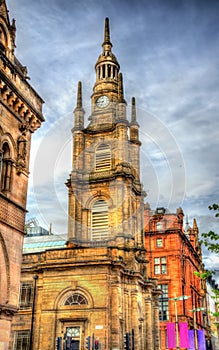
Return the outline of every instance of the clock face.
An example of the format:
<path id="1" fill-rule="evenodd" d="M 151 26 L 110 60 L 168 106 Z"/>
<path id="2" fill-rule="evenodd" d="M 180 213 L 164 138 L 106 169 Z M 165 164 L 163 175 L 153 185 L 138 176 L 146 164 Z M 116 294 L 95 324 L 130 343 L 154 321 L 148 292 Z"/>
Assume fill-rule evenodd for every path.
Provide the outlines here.
<path id="1" fill-rule="evenodd" d="M 102 96 L 101 96 L 96 100 L 96 104 L 99 108 L 103 108 L 107 106 L 109 103 L 110 102 L 108 97 L 104 95 Z"/>

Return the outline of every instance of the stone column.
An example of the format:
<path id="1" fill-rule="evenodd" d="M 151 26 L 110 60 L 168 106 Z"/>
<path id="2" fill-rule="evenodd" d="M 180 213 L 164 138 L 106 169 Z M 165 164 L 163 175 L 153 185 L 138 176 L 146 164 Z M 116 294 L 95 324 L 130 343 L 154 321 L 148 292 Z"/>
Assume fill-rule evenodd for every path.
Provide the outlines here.
<path id="1" fill-rule="evenodd" d="M 132 331 L 133 328 L 134 330 L 134 337 L 135 341 L 134 348 L 136 350 L 138 350 L 140 346 L 139 331 L 139 317 L 138 310 L 137 295 L 137 291 L 132 291 L 131 296 L 131 304 L 132 320 L 131 325 L 132 323 L 132 327 L 129 331 L 131 336 L 132 332 Z"/>
<path id="2" fill-rule="evenodd" d="M 112 349 L 115 348 L 120 349 L 120 331 L 119 312 L 119 299 L 118 286 L 117 284 L 113 284 L 112 288 L 111 297 L 111 339 Z"/>
<path id="3" fill-rule="evenodd" d="M 145 299 L 145 308 L 146 330 L 145 335 L 146 333 L 146 341 L 145 339 L 146 346 L 146 350 L 152 350 L 154 349 L 153 340 L 153 328 L 152 311 L 152 303 L 151 296 L 148 295 Z"/>
<path id="4" fill-rule="evenodd" d="M 76 201 L 74 193 L 71 187 L 69 189 L 69 193 L 68 215 L 68 239 L 75 239 L 75 207 Z"/>
<path id="5" fill-rule="evenodd" d="M 124 326 L 123 330 L 124 332 L 123 336 L 128 328 L 129 322 L 129 294 L 127 289 L 125 289 L 124 292 L 124 297 L 123 295 L 124 299 Z"/>
<path id="6" fill-rule="evenodd" d="M 154 314 L 154 350 L 159 350 L 160 348 L 160 331 L 159 314 L 159 295 L 155 295 L 154 298 L 154 308 L 153 306 Z"/>

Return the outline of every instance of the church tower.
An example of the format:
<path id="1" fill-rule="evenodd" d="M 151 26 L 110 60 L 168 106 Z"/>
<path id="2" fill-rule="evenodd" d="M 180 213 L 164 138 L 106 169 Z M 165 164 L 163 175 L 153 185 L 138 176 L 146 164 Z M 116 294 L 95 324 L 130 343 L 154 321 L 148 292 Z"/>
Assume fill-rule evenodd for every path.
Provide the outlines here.
<path id="1" fill-rule="evenodd" d="M 18 305 L 20 286 L 20 273 L 26 209 L 26 202 L 28 179 L 31 135 L 38 128 L 44 120 L 42 113 L 42 106 L 43 102 L 41 98 L 31 86 L 28 81 L 27 70 L 17 59 L 14 54 L 15 46 L 16 27 L 14 18 L 10 23 L 7 7 L 4 0 L 0 0 L 0 349 L 8 349 L 11 321 L 14 314 L 18 309 Z"/>
<path id="2" fill-rule="evenodd" d="M 105 19 L 104 40 L 102 46 L 102 51 L 95 65 L 96 75 L 96 80 L 91 98 L 91 113 L 88 126 L 84 126 L 84 111 L 82 103 L 82 83 L 78 83 L 77 105 L 74 111 L 73 147 L 72 171 L 67 184 L 69 191 L 69 219 L 68 238 L 69 242 L 93 244 L 98 241 L 98 245 L 115 242 L 119 244 L 131 238 L 138 247 L 143 245 L 143 200 L 144 194 L 140 180 L 140 144 L 138 133 L 139 126 L 136 120 L 135 98 L 132 98 L 131 122 L 129 122 L 126 114 L 127 104 L 124 98 L 123 85 L 123 79 L 119 64 L 116 57 L 112 52 L 112 44 L 110 38 L 109 18 Z"/>
<path id="3" fill-rule="evenodd" d="M 82 97 L 82 83 L 78 83 L 77 103 L 74 112 L 72 170 L 67 184 L 69 196 L 69 226 L 66 246 L 24 253 L 23 258 L 21 284 L 30 285 L 33 274 L 37 276 L 34 310 L 35 316 L 33 325 L 27 305 L 17 314 L 12 333 L 12 341 L 29 337 L 32 350 L 43 349 L 52 350 L 60 343 L 60 348 L 81 350 L 94 348 L 112 350 L 128 348 L 135 350 L 159 350 L 159 292 L 156 280 L 148 278 L 146 253 L 143 241 L 143 200 L 144 194 L 140 180 L 139 152 L 140 146 L 136 117 L 135 98 L 132 99 L 130 122 L 126 115 L 127 104 L 124 98 L 122 77 L 119 64 L 112 50 L 109 28 L 109 20 L 106 18 L 104 35 L 103 50 L 95 66 L 96 78 L 91 99 L 91 113 L 87 126 L 85 127 Z"/>

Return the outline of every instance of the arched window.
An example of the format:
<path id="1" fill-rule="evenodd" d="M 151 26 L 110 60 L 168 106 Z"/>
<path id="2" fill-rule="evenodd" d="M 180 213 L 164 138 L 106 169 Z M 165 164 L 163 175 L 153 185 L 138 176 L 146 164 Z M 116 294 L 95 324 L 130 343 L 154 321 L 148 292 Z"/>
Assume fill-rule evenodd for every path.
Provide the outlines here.
<path id="1" fill-rule="evenodd" d="M 0 28 L 0 49 L 4 51 L 5 51 L 5 50 L 7 46 L 7 36 L 3 27 L 1 25 Z"/>
<path id="2" fill-rule="evenodd" d="M 78 293 L 74 293 L 69 296 L 68 297 L 65 301 L 63 305 L 87 305 L 88 303 L 86 298 L 82 295 Z"/>
<path id="3" fill-rule="evenodd" d="M 96 152 L 96 169 L 97 171 L 104 170 L 109 170 L 111 167 L 111 152 L 110 148 L 108 144 L 101 144 L 97 147 Z"/>
<path id="4" fill-rule="evenodd" d="M 108 225 L 109 225 L 108 220 L 109 222 L 108 215 L 108 206 L 105 200 L 98 200 L 93 204 L 91 212 L 91 216 L 92 224 L 91 222 L 92 234 L 92 241 L 109 239 L 108 238 L 109 234 L 109 230 Z"/>
<path id="5" fill-rule="evenodd" d="M 0 166 L 1 184 L 1 190 L 4 191 L 8 191 L 10 190 L 11 182 L 12 162 L 12 161 L 10 157 L 10 151 L 9 147 L 7 143 L 4 143 L 2 148 L 2 152 L 0 154 Z"/>

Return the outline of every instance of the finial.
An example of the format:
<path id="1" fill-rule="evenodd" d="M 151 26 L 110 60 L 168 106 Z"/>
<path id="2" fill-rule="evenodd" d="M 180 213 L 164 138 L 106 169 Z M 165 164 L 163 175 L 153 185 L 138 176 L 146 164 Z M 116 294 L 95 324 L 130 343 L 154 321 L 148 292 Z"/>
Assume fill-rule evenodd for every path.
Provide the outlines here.
<path id="1" fill-rule="evenodd" d="M 196 219 L 194 217 L 193 222 L 193 230 L 198 230 Z"/>
<path id="2" fill-rule="evenodd" d="M 13 17 L 12 21 L 11 28 L 14 33 L 16 32 L 16 23 L 15 25 L 16 21 Z"/>
<path id="3" fill-rule="evenodd" d="M 110 39 L 110 32 L 109 23 L 109 19 L 107 16 L 105 19 L 105 24 L 104 39 L 104 44 L 109 43 L 107 44 L 111 44 Z"/>
<path id="4" fill-rule="evenodd" d="M 178 207 L 176 211 L 177 215 L 183 215 L 184 216 L 183 210 L 180 206 L 179 209 Z"/>
<path id="5" fill-rule="evenodd" d="M 132 122 L 136 122 L 136 108 L 135 101 L 135 97 L 132 97 L 132 105 L 131 116 L 131 120 Z"/>
<path id="6" fill-rule="evenodd" d="M 110 32 L 109 23 L 109 19 L 108 16 L 105 20 L 105 24 L 104 37 L 104 41 L 102 45 L 103 49 L 103 52 L 105 56 L 106 56 L 110 55 L 112 46 L 113 46 L 110 40 Z"/>
<path id="7" fill-rule="evenodd" d="M 77 108 L 82 108 L 82 84 L 80 80 L 78 83 L 77 99 Z"/>

